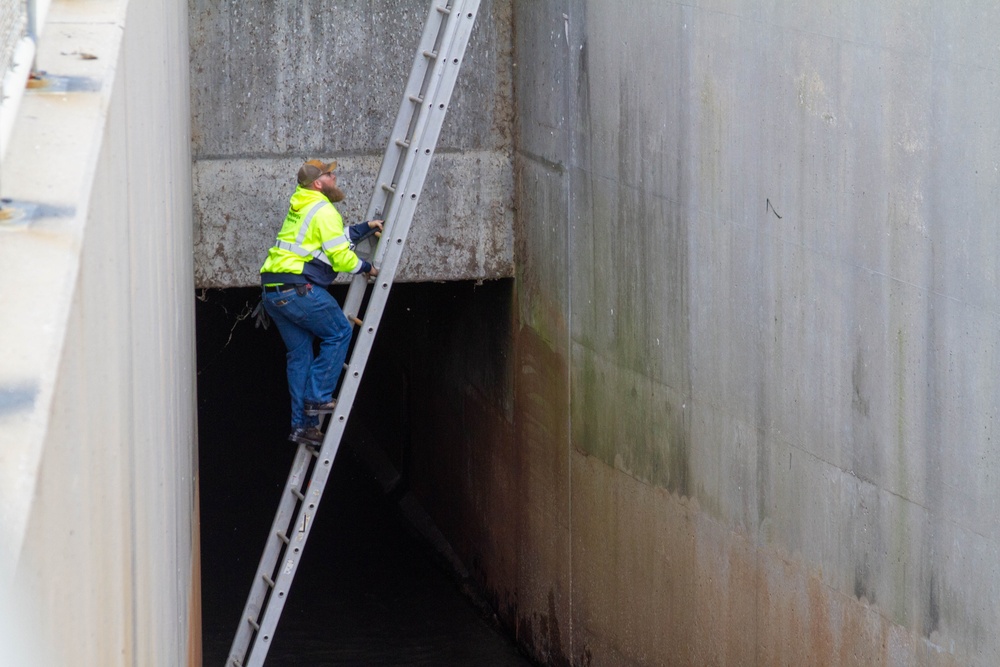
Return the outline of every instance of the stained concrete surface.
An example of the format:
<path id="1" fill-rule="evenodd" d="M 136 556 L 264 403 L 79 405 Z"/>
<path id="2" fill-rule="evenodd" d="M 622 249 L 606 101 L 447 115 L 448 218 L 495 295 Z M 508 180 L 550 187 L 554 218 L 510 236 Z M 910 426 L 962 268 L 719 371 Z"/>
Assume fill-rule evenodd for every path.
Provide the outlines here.
<path id="1" fill-rule="evenodd" d="M 565 395 L 546 420 L 570 423 L 569 437 L 550 448 L 564 453 L 571 522 L 560 534 L 572 544 L 571 606 L 558 615 L 574 629 L 563 650 L 576 661 L 585 652 L 598 662 L 768 664 L 995 664 L 1000 648 L 995 639 L 997 571 L 989 562 L 998 549 L 995 472 L 997 310 L 993 299 L 998 247 L 993 196 L 1000 182 L 995 163 L 997 85 L 988 31 L 1000 18 L 992 9 L 917 2 L 862 4 L 581 2 L 515 3 L 516 61 L 540 64 L 517 70 L 519 136 L 517 250 L 520 350 L 544 344 L 560 369 L 544 394 Z M 537 591 L 536 614 L 544 614 L 543 591 Z M 681 645 L 691 660 L 670 653 Z"/>

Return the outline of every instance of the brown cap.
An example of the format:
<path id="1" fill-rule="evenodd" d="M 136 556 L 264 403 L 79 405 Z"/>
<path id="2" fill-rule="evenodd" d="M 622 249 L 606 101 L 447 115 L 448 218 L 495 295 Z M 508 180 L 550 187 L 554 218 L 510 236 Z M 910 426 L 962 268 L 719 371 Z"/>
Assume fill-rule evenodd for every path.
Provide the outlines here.
<path id="1" fill-rule="evenodd" d="M 298 184 L 301 186 L 308 186 L 324 174 L 329 173 L 335 170 L 337 166 L 337 161 L 332 161 L 328 164 L 316 159 L 312 159 L 305 162 L 300 168 L 297 175 Z"/>

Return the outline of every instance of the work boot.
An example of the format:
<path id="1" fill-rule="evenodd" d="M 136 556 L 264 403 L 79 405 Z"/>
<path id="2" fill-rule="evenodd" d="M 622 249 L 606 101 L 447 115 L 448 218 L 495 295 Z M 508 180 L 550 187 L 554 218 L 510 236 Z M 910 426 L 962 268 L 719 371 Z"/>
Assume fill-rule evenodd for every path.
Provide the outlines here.
<path id="1" fill-rule="evenodd" d="M 318 448 L 322 446 L 324 435 L 317 427 L 313 426 L 296 428 L 291 432 L 288 439 L 293 442 L 306 445 L 312 447 Z"/>
<path id="2" fill-rule="evenodd" d="M 336 406 L 336 400 L 332 400 L 324 403 L 312 403 L 306 402 L 304 405 L 304 413 L 307 415 L 311 415 L 328 414 L 333 412 Z"/>

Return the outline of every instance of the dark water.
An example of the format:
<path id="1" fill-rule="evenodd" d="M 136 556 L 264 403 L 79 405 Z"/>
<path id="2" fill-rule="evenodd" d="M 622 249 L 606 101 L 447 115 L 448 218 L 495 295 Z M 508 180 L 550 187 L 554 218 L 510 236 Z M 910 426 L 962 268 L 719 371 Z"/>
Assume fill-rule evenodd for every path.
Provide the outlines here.
<path id="1" fill-rule="evenodd" d="M 482 610 L 462 593 L 462 586 L 432 549 L 414 535 L 398 510 L 394 497 L 386 497 L 368 470 L 344 444 L 336 462 L 268 656 L 267 665 L 531 665 Z M 204 665 L 224 665 L 294 451 L 286 440 L 288 411 L 284 378 L 284 351 L 276 332 L 256 330 L 240 317 L 255 300 L 253 290 L 210 291 L 198 305 L 199 425 Z"/>

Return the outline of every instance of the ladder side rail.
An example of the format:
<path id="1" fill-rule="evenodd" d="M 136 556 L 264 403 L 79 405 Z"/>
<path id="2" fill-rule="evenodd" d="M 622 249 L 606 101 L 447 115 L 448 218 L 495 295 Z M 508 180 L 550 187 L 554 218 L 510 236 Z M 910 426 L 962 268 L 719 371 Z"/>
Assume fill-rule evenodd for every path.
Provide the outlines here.
<path id="1" fill-rule="evenodd" d="M 380 271 L 366 314 L 370 321 L 363 325 L 338 397 L 338 407 L 332 417 L 303 501 L 298 507 L 292 533 L 287 535 L 292 541 L 287 549 L 254 639 L 249 665 L 262 665 L 291 584 L 343 434 L 388 296 L 412 217 L 433 152 L 478 8 L 479 0 L 455 0 L 451 13 L 462 17 L 457 26 L 451 21 L 438 25 L 435 48 L 438 53 L 434 68 L 421 68 L 417 63 L 424 63 L 423 47 L 418 53 L 410 79 L 421 77 L 421 103 L 414 103 L 405 94 L 396 123 L 401 126 L 406 122 L 409 144 L 419 134 L 418 146 L 411 155 L 407 146 L 397 157 L 395 166 L 390 157 L 395 140 L 391 139 L 381 171 L 392 171 L 408 184 L 398 199 L 401 204 L 391 217 L 396 234 L 383 235 L 382 241 L 391 236 L 395 237 L 391 252 L 386 253 L 382 242 L 378 243 L 386 264 Z M 364 276 L 357 276 L 351 286 L 351 292 L 361 292 L 357 298 L 359 305 L 368 281 Z M 436 11 L 449 17 L 432 2 L 428 24 Z M 380 179 L 369 215 L 373 214 L 381 186 Z M 434 32 L 430 25 L 425 25 L 425 37 Z M 415 113 L 406 120 L 408 104 Z M 456 41 L 460 47 L 460 53 L 454 54 Z M 392 200 L 386 200 L 387 208 L 393 208 Z M 276 565 L 279 555 L 276 550 L 273 556 Z M 434 90 L 428 102 L 428 90 Z"/>
<path id="2" fill-rule="evenodd" d="M 438 61 L 433 69 L 427 72 L 427 76 L 422 86 L 424 100 L 418 113 L 414 114 L 410 130 L 411 137 L 407 159 L 400 164 L 401 173 L 396 187 L 397 205 L 404 202 L 415 203 L 422 189 L 424 179 L 431 163 L 436 143 L 447 110 L 474 21 L 479 0 L 458 1 L 453 12 L 457 20 L 449 23 L 447 32 L 442 35 Z M 374 257 L 377 263 L 390 248 L 399 250 L 399 244 L 380 244 Z M 403 215 L 395 215 L 393 219 L 393 226 L 388 235 L 405 240 L 405 233 L 401 234 L 396 225 Z M 475 5 L 469 12 L 469 5 Z"/>
<path id="3" fill-rule="evenodd" d="M 423 32 L 400 103 L 393 129 L 383 156 L 373 193 L 366 214 L 366 221 L 380 216 L 384 223 L 383 234 L 391 234 L 393 196 L 404 163 L 409 157 L 408 147 L 412 140 L 413 130 L 423 107 L 421 102 L 426 96 L 427 84 L 434 69 L 439 68 L 442 61 L 441 45 L 446 42 L 447 26 L 455 14 L 455 5 L 463 0 L 449 0 L 449 4 L 442 6 L 438 4 L 438 0 L 431 0 Z M 356 317 L 367 281 L 363 276 L 356 276 L 351 282 L 344 309 L 349 318 Z M 427 53 L 436 54 L 432 59 Z M 374 248 L 370 254 L 374 256 Z"/>
<path id="4" fill-rule="evenodd" d="M 376 180 L 376 185 L 366 212 L 365 220 L 379 218 L 387 222 L 392 199 L 392 185 L 396 182 L 400 164 L 406 157 L 406 147 L 410 138 L 413 119 L 420 106 L 418 100 L 423 97 L 422 87 L 428 71 L 437 59 L 438 47 L 446 24 L 451 16 L 454 3 L 459 0 L 446 0 L 446 5 L 439 5 L 440 0 L 432 0 L 429 5 L 428 13 L 397 113 L 393 128 L 382 159 Z M 375 239 L 361 241 L 357 252 L 367 260 L 374 254 Z M 345 310 L 349 317 L 355 315 L 349 310 Z"/>
<path id="5" fill-rule="evenodd" d="M 405 161 L 405 154 L 413 137 L 421 112 L 421 105 L 426 99 L 429 87 L 428 83 L 439 69 L 447 56 L 442 57 L 442 47 L 451 43 L 450 37 L 454 32 L 456 12 L 456 6 L 463 0 L 449 0 L 447 7 L 442 9 L 432 8 L 431 12 L 438 11 L 442 13 L 447 12 L 447 18 L 441 21 L 436 32 L 433 36 L 432 57 L 426 50 L 417 54 L 418 59 L 423 57 L 429 60 L 433 60 L 433 66 L 423 68 L 423 76 L 413 76 L 413 84 L 420 84 L 415 94 L 408 94 L 403 104 L 408 101 L 412 104 L 409 115 L 409 121 L 406 125 L 404 136 L 392 143 L 398 146 L 403 142 L 401 159 L 397 160 L 392 177 L 391 185 L 394 189 L 400 182 L 400 177 Z"/>
<path id="6" fill-rule="evenodd" d="M 422 86 L 424 101 L 414 109 L 409 147 L 400 163 L 401 174 L 394 188 L 395 203 L 383 203 L 383 208 L 389 212 L 382 235 L 375 252 L 374 262 L 379 266 L 380 275 L 384 271 L 385 255 L 391 250 L 402 251 L 412 219 L 412 212 L 401 228 L 397 229 L 399 217 L 397 210 L 406 192 L 419 196 L 449 104 L 476 16 L 480 0 L 458 0 L 452 14 L 459 20 L 451 24 L 452 30 L 446 35 L 443 30 L 435 69 L 429 70 Z M 367 283 L 365 275 L 353 277 L 343 310 L 352 317 L 357 316 Z M 376 196 L 382 188 L 377 185 Z M 396 143 L 390 139 L 390 148 Z M 414 169 L 413 164 L 423 165 Z"/>
<path id="7" fill-rule="evenodd" d="M 380 270 L 366 313 L 367 321 L 362 324 L 338 396 L 337 407 L 332 415 L 306 495 L 297 515 L 291 552 L 286 555 L 275 583 L 274 593 L 261 621 L 254 652 L 250 656 L 249 667 L 262 665 L 290 587 L 296 573 L 303 548 L 313 525 L 313 520 L 343 436 L 385 306 L 400 257 L 403 238 L 397 238 L 394 244 L 399 251 L 386 254 L 385 271 Z M 395 215 L 403 228 L 404 236 L 419 198 L 419 189 L 428 170 L 433 151 L 426 152 L 428 145 L 432 146 L 439 133 L 448 105 L 435 100 L 431 106 L 430 121 L 421 122 L 423 137 L 415 154 L 423 154 L 425 159 L 416 160 L 416 165 L 408 165 L 407 179 L 418 190 L 399 193 L 400 204 Z M 454 85 L 461 62 L 461 57 L 454 57 L 439 78 L 446 84 Z M 471 31 L 471 20 L 468 29 L 458 31 L 463 50 Z M 464 15 L 467 19 L 475 19 L 475 10 Z M 479 0 L 469 0 L 477 6 Z M 368 280 L 362 277 L 365 286 Z M 409 174 L 416 174 L 415 180 Z"/>
<path id="8" fill-rule="evenodd" d="M 287 535 L 298 499 L 293 492 L 300 491 L 307 475 L 312 454 L 304 446 L 300 446 L 293 461 L 281 498 L 257 568 L 248 598 L 240 618 L 240 622 L 231 648 L 228 665 L 241 665 L 256 630 L 251 622 L 257 623 L 264 603 L 271 588 L 264 577 L 274 578 L 274 570 L 285 544 L 278 535 L 283 534 Z"/>
<path id="9" fill-rule="evenodd" d="M 376 250 L 375 261 L 379 268 L 381 279 L 383 270 L 387 270 L 389 281 L 393 281 L 401 252 L 411 224 L 435 150 L 437 141 L 446 115 L 479 4 L 479 0 L 466 0 L 460 14 L 461 20 L 456 24 L 447 58 L 440 68 L 435 69 L 433 80 L 429 82 L 428 99 L 424 104 L 424 112 L 419 115 L 410 149 L 411 160 L 406 161 L 405 171 L 396 192 L 396 214 L 393 219 L 394 224 L 389 236 L 390 242 L 380 242 Z"/>
<path id="10" fill-rule="evenodd" d="M 433 67 L 426 69 L 418 93 L 414 96 L 410 96 L 409 100 L 413 106 L 413 112 L 410 116 L 403 140 L 405 144 L 402 148 L 407 151 L 414 135 L 421 112 L 421 108 L 427 97 L 428 83 L 439 69 L 443 61 L 440 50 L 443 39 L 450 23 L 442 23 L 440 31 L 434 47 L 437 54 Z M 405 163 L 405 158 L 398 161 L 392 177 L 392 185 L 394 189 L 401 181 L 400 177 Z"/>
<path id="11" fill-rule="evenodd" d="M 366 321 L 362 324 L 343 379 L 337 405 L 331 419 L 321 452 L 321 460 L 326 458 L 327 448 L 338 446 L 358 391 L 365 367 L 372 348 L 380 320 L 385 308 L 402 252 L 392 252 L 385 255 L 385 271 L 381 270 L 376 278 L 366 314 Z M 406 228 L 419 201 L 419 191 L 400 194 L 399 223 Z M 445 105 L 436 109 L 433 122 L 428 124 L 429 130 L 427 141 L 435 142 L 447 109 Z M 467 0 L 466 5 L 467 12 L 468 26 L 461 37 L 464 51 L 480 0 Z M 318 465 L 310 481 L 310 494 L 314 493 L 314 487 L 323 486 L 329 474 L 329 467 L 324 461 L 324 465 Z M 414 185 L 420 189 L 429 165 L 430 159 L 420 161 L 424 165 L 416 170 L 418 177 Z M 461 64 L 461 58 L 456 58 L 450 73 L 447 77 L 453 85 Z M 397 238 L 393 244 L 396 248 L 402 245 L 403 238 Z"/>
<path id="12" fill-rule="evenodd" d="M 408 139 L 406 132 L 413 114 L 414 102 L 409 98 L 419 95 L 421 83 L 431 65 L 430 60 L 424 53 L 433 50 L 442 26 L 450 15 L 438 11 L 438 0 L 431 0 L 424 28 L 399 107 L 394 125 L 382 161 L 370 203 L 367 212 L 367 219 L 371 219 L 378 211 L 386 215 L 385 203 L 391 196 L 381 187 L 383 183 L 391 187 L 391 180 L 401 155 L 405 154 L 405 149 L 395 142 Z"/>
<path id="13" fill-rule="evenodd" d="M 432 62 L 424 53 L 433 50 L 442 26 L 448 21 L 450 14 L 445 14 L 437 10 L 440 0 L 431 0 L 423 31 L 400 102 L 395 122 L 385 154 L 387 156 L 395 149 L 402 148 L 394 143 L 396 139 L 406 138 L 405 132 L 409 125 L 413 104 L 409 96 L 419 95 L 421 84 Z M 390 179 L 395 169 L 395 160 L 384 160 L 379 173 L 380 183 L 391 184 Z M 380 192 L 377 188 L 373 194 L 373 203 Z"/>
<path id="14" fill-rule="evenodd" d="M 396 115 L 396 120 L 389 138 L 365 217 L 369 221 L 379 216 L 385 223 L 383 233 L 391 233 L 392 220 L 391 215 L 392 195 L 395 191 L 404 162 L 408 159 L 408 150 L 427 89 L 427 82 L 433 69 L 440 64 L 440 49 L 449 21 L 454 13 L 454 4 L 462 0 L 449 0 L 445 6 L 437 5 L 437 0 L 431 0 L 424 29 Z M 365 283 L 364 278 L 354 277 L 344 309 L 349 318 L 357 315 L 357 307 L 364 294 Z M 375 242 L 363 241 L 366 245 L 364 254 L 366 260 L 375 254 Z"/>
<path id="15" fill-rule="evenodd" d="M 259 626 L 245 667 L 259 667 L 263 665 L 300 562 L 305 545 L 312 528 L 325 485 L 340 445 L 343 429 L 336 433 L 336 437 L 331 439 L 331 429 L 328 430 L 314 466 L 290 531 L 287 536 L 289 541 L 281 560 L 271 596 L 259 622 Z M 307 449 L 304 444 L 300 449 Z"/>
<path id="16" fill-rule="evenodd" d="M 363 363 L 345 376 L 338 399 L 337 407 L 331 418 L 306 494 L 306 498 L 299 508 L 291 536 L 292 542 L 281 563 L 271 598 L 261 619 L 252 650 L 246 663 L 246 667 L 262 667 L 291 585 L 298 568 L 303 550 L 313 525 L 313 520 L 342 440 L 347 421 L 360 384 Z M 353 357 L 361 356 L 363 360 L 367 360 L 374 340 L 376 325 L 365 325 L 362 329 L 355 346 Z M 376 311 L 384 308 L 386 296 L 382 296 L 375 305 Z M 387 282 L 378 284 L 381 292 L 389 292 Z"/>
<path id="17" fill-rule="evenodd" d="M 399 156 L 392 179 L 392 187 L 388 194 L 386 205 L 391 211 L 393 204 L 392 196 L 401 189 L 410 190 L 409 179 L 412 164 L 425 158 L 418 151 L 410 150 L 419 142 L 422 128 L 426 126 L 427 107 L 432 108 L 439 100 L 442 92 L 437 85 L 442 71 L 451 57 L 449 48 L 453 46 L 456 25 L 453 21 L 442 25 L 434 47 L 438 55 L 432 68 L 428 68 L 421 83 L 419 93 L 415 98 L 411 97 L 413 107 L 402 148 L 403 152 Z M 393 225 L 397 217 L 393 216 L 389 219 L 388 234 L 393 234 Z M 426 160 L 430 160 L 432 155 L 428 154 Z M 456 12 L 453 16 L 460 16 L 460 12 Z M 451 91 L 447 91 L 449 99 Z"/>

